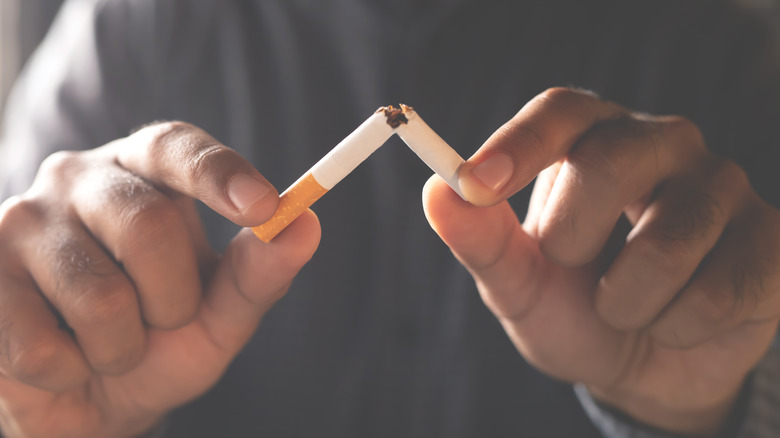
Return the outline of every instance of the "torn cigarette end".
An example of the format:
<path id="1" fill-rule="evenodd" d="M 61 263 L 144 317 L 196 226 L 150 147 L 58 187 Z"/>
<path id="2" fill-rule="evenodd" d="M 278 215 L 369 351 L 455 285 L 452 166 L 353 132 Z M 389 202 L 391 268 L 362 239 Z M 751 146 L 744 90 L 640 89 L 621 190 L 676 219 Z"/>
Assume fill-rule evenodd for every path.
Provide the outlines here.
<path id="1" fill-rule="evenodd" d="M 394 129 L 398 127 L 402 124 L 408 123 L 408 120 L 405 114 L 409 111 L 414 109 L 413 108 L 403 104 L 399 104 L 400 108 L 396 108 L 391 105 L 387 106 L 380 107 L 375 113 L 382 113 L 386 118 L 387 122 L 390 127 Z"/>
<path id="2" fill-rule="evenodd" d="M 464 161 L 457 153 L 422 120 L 412 107 L 400 103 L 399 108 L 391 106 L 381 107 L 372 115 L 328 153 L 281 195 L 278 210 L 266 223 L 253 228 L 255 235 L 265 242 L 270 242 L 273 238 L 324 194 L 331 189 L 390 138 L 393 134 L 397 134 L 432 170 L 438 174 L 465 200 L 458 184 L 458 176 L 460 168 Z"/>
<path id="3" fill-rule="evenodd" d="M 459 175 L 460 169 L 464 162 L 463 158 L 434 131 L 422 119 L 410 106 L 400 104 L 400 110 L 404 116 L 404 122 L 397 125 L 394 129 L 395 133 L 403 140 L 412 151 L 450 186 L 463 200 L 467 200 L 459 187 Z M 388 124 L 390 120 L 388 115 Z"/>
<path id="4" fill-rule="evenodd" d="M 326 188 L 322 187 L 311 172 L 307 172 L 283 193 L 280 197 L 278 209 L 271 218 L 262 225 L 252 228 L 252 230 L 257 237 L 264 242 L 269 242 L 309 207 L 328 191 Z"/>

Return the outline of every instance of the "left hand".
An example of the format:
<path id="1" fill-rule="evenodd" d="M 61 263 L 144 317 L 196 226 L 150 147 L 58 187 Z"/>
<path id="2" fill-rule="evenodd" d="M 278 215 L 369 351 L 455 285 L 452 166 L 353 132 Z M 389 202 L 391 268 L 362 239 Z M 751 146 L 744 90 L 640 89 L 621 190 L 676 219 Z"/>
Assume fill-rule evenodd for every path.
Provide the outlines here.
<path id="1" fill-rule="evenodd" d="M 526 105 L 511 121 L 497 131 L 461 169 L 460 184 L 471 204 L 463 201 L 438 178 L 431 178 L 424 192 L 425 213 L 434 229 L 473 276 L 483 300 L 500 321 L 516 347 L 528 361 L 546 373 L 563 380 L 584 383 L 596 397 L 644 423 L 673 432 L 706 436 L 715 434 L 723 424 L 747 374 L 763 356 L 776 332 L 780 308 L 780 213 L 755 195 L 742 168 L 709 152 L 696 126 L 681 117 L 655 117 L 634 113 L 585 92 L 559 88 L 546 91 Z M 531 182 L 538 175 L 525 223 L 521 224 L 506 199 Z M 627 235 L 619 227 L 621 216 L 633 225 Z"/>
<path id="2" fill-rule="evenodd" d="M 0 204 L 0 435 L 9 438 L 119 438 L 134 437 L 150 429 L 172 410 L 198 397 L 212 387 L 255 332 L 264 314 L 284 295 L 301 267 L 313 256 L 319 242 L 320 224 L 312 211 L 303 214 L 272 242 L 265 245 L 247 228 L 237 234 L 220 257 L 209 245 L 195 205 L 196 198 L 237 225 L 252 226 L 265 222 L 279 206 L 276 191 L 248 161 L 195 126 L 180 122 L 161 122 L 94 150 L 55 153 L 43 163 L 30 190 Z"/>

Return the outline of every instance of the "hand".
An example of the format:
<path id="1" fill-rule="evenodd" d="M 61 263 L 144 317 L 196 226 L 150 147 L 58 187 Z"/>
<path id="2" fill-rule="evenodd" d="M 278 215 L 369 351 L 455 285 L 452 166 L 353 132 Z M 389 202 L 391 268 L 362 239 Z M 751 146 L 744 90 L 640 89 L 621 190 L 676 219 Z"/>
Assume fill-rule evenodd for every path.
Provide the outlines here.
<path id="1" fill-rule="evenodd" d="M 432 177 L 424 191 L 425 212 L 433 228 L 473 275 L 483 300 L 500 321 L 514 344 L 528 361 L 546 373 L 563 380 L 584 383 L 597 398 L 648 424 L 677 433 L 708 435 L 720 428 L 747 374 L 764 354 L 777 330 L 780 301 L 780 214 L 754 194 L 743 171 L 733 163 L 710 154 L 694 124 L 680 117 L 654 117 L 630 112 L 587 93 L 566 89 L 551 89 L 529 102 L 512 120 L 496 132 L 461 169 L 460 182 L 467 199 L 477 206 L 462 201 L 441 180 Z M 522 226 L 505 199 L 530 183 L 538 175 L 526 219 Z M 620 225 L 626 218 L 631 229 L 628 233 Z"/>
<path id="2" fill-rule="evenodd" d="M 221 258 L 208 246 L 192 197 L 200 200 L 240 226 L 257 226 L 273 214 L 279 200 L 276 191 L 247 161 L 197 128 L 183 123 L 164 123 L 148 127 L 131 136 L 90 152 L 59 152 L 45 161 L 30 191 L 0 205 L 0 422 L 5 437 L 129 437 L 144 432 L 173 408 L 195 398 L 212 386 L 254 331 L 264 313 L 285 293 L 294 275 L 313 254 L 319 242 L 319 224 L 311 211 L 303 215 L 270 244 L 263 244 L 247 229 L 239 232 Z"/>

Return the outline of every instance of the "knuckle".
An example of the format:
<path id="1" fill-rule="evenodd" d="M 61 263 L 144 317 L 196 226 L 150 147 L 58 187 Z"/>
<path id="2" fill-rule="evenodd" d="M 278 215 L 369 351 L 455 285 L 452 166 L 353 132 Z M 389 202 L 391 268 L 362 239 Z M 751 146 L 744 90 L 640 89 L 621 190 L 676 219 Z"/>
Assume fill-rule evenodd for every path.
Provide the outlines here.
<path id="1" fill-rule="evenodd" d="M 722 181 L 739 191 L 743 192 L 751 189 L 751 185 L 746 171 L 733 160 L 720 157 L 716 159 L 716 168 L 714 178 L 718 181 Z"/>
<path id="2" fill-rule="evenodd" d="M 130 202 L 141 202 L 144 200 L 139 200 L 133 201 L 133 199 L 153 196 L 157 193 L 156 188 L 151 183 L 136 175 L 127 173 L 121 176 L 113 175 L 109 178 L 89 187 L 90 192 L 93 197 L 99 200 L 102 205 L 110 205 L 115 203 Z"/>
<path id="3" fill-rule="evenodd" d="M 141 125 L 132 131 L 132 135 L 136 135 L 140 133 L 146 133 L 152 135 L 154 137 L 179 129 L 184 129 L 195 126 L 184 121 L 160 119 L 149 123 Z"/>
<path id="4" fill-rule="evenodd" d="M 582 138 L 577 146 L 572 149 L 567 158 L 585 177 L 601 183 L 602 187 L 613 188 L 629 178 L 635 172 L 640 161 L 649 154 L 648 148 L 654 149 L 658 147 L 658 134 L 654 124 L 628 116 L 622 116 L 617 118 L 601 122 L 595 126 Z"/>
<path id="5" fill-rule="evenodd" d="M 194 125 L 179 121 L 172 121 L 153 125 L 151 138 L 147 143 L 149 158 L 153 161 L 159 161 L 173 153 L 180 155 L 177 159 L 184 158 L 184 164 L 187 171 L 186 175 L 191 180 L 187 183 L 197 182 L 201 178 L 208 177 L 212 169 L 208 164 L 214 158 L 219 158 L 224 154 L 232 153 L 230 149 L 220 144 L 204 131 Z"/>
<path id="6" fill-rule="evenodd" d="M 39 175 L 49 175 L 57 179 L 64 178 L 70 175 L 76 168 L 80 167 L 81 159 L 81 153 L 73 151 L 58 151 L 48 156 L 41 164 L 39 171 Z"/>
<path id="7" fill-rule="evenodd" d="M 61 294 L 68 294 L 82 286 L 85 279 L 103 278 L 112 273 L 113 264 L 105 257 L 97 257 L 85 249 L 84 242 L 80 236 L 68 235 L 68 231 L 63 230 L 62 235 L 54 242 L 45 246 L 41 253 L 42 257 L 53 261 L 50 265 L 50 274 L 53 279 L 53 287 L 52 291 L 57 298 Z"/>
<path id="8" fill-rule="evenodd" d="M 686 205 L 678 209 L 678 215 L 660 218 L 658 223 L 648 233 L 652 239 L 667 247 L 665 252 L 683 256 L 693 255 L 693 249 L 707 242 L 711 238 L 708 237 L 722 220 L 723 213 L 721 205 L 709 195 L 702 193 L 684 200 Z"/>
<path id="9" fill-rule="evenodd" d="M 184 298 L 180 300 L 179 306 L 173 307 L 166 307 L 167 311 L 163 313 L 159 312 L 145 314 L 145 319 L 148 324 L 153 327 L 165 330 L 174 330 L 185 326 L 194 320 L 197 313 L 197 306 L 200 304 L 199 297 L 195 296 L 195 298 L 189 299 Z"/>
<path id="10" fill-rule="evenodd" d="M 124 343 L 120 347 L 108 349 L 107 348 L 101 349 L 95 354 L 89 356 L 89 362 L 94 369 L 103 374 L 112 375 L 121 374 L 133 369 L 139 363 L 142 358 L 144 350 Z"/>
<path id="11" fill-rule="evenodd" d="M 138 364 L 139 360 L 138 355 L 134 353 L 118 350 L 114 351 L 104 352 L 101 357 L 95 358 L 90 358 L 90 364 L 98 373 L 106 375 L 119 375 L 131 370 Z"/>
<path id="12" fill-rule="evenodd" d="M 179 121 L 164 121 L 144 128 L 142 131 L 149 131 L 151 136 L 148 144 L 151 148 L 160 149 L 166 148 L 167 141 L 171 137 L 178 138 L 198 130 L 199 129 L 190 123 Z"/>
<path id="13" fill-rule="evenodd" d="M 197 148 L 191 156 L 187 164 L 187 170 L 186 174 L 188 179 L 187 183 L 192 187 L 198 187 L 202 185 L 204 181 L 212 181 L 217 175 L 217 167 L 212 164 L 216 162 L 226 162 L 233 158 L 235 153 L 230 149 L 216 142 L 206 143 Z M 207 193 L 199 194 L 200 195 L 207 195 Z"/>
<path id="14" fill-rule="evenodd" d="M 674 137 L 682 139 L 683 143 L 700 151 L 706 150 L 706 144 L 704 140 L 704 137 L 698 125 L 688 118 L 683 116 L 668 116 L 663 119 L 665 131 Z"/>
<path id="15" fill-rule="evenodd" d="M 662 223 L 657 232 L 658 237 L 670 241 L 675 241 L 691 243 L 700 242 L 706 242 L 711 234 L 719 228 L 719 224 L 724 221 L 725 213 L 722 203 L 714 196 L 706 191 L 691 190 L 687 197 L 682 198 L 684 203 L 677 210 L 678 216 L 667 216 L 661 219 Z M 685 246 L 682 250 L 689 247 Z"/>
<path id="16" fill-rule="evenodd" d="M 139 131 L 136 135 L 143 136 L 145 141 L 142 143 L 146 149 L 146 156 L 150 161 L 155 162 L 170 154 L 172 150 L 171 145 L 183 141 L 194 132 L 200 131 L 193 125 L 185 122 L 177 121 L 164 121 L 146 127 Z"/>
<path id="17" fill-rule="evenodd" d="M 172 330 L 180 328 L 192 322 L 196 315 L 197 309 L 191 303 L 199 304 L 198 300 L 187 300 L 182 306 L 173 308 L 168 312 L 163 315 L 157 315 L 153 314 L 146 316 L 147 323 L 156 328 L 167 330 Z"/>
<path id="18" fill-rule="evenodd" d="M 130 309 L 136 305 L 136 299 L 134 290 L 130 284 L 122 280 L 117 276 L 108 276 L 86 286 L 74 300 L 73 309 L 74 318 L 78 318 L 78 323 L 90 327 L 101 327 L 116 323 L 117 321 L 124 320 Z"/>
<path id="19" fill-rule="evenodd" d="M 586 99 L 593 99 L 594 95 L 578 90 L 562 87 L 554 87 L 546 90 L 537 96 L 532 101 L 532 105 L 537 105 L 545 111 L 555 114 L 564 114 L 579 113 L 584 106 Z"/>
<path id="20" fill-rule="evenodd" d="M 677 236 L 670 236 L 661 231 L 656 230 L 652 234 L 635 238 L 631 242 L 632 247 L 638 256 L 648 264 L 658 276 L 658 280 L 667 283 L 675 283 L 681 278 L 690 274 L 691 248 L 687 241 L 678 239 Z"/>
<path id="21" fill-rule="evenodd" d="M 585 144 L 572 150 L 567 159 L 580 176 L 598 184 L 599 188 L 611 188 L 623 181 L 631 166 L 630 157 L 624 149 L 614 147 L 614 142 L 608 138 L 601 139 L 601 141 Z"/>
<path id="22" fill-rule="evenodd" d="M 26 227 L 40 222 L 44 216 L 45 208 L 37 201 L 31 198 L 20 196 L 13 196 L 0 205 L 0 236 L 11 236 L 17 233 L 21 226 Z"/>
<path id="23" fill-rule="evenodd" d="M 538 153 L 544 150 L 545 144 L 541 134 L 534 126 L 528 123 L 519 122 L 510 125 L 506 125 L 499 129 L 498 134 L 504 140 L 511 145 L 520 145 L 531 153 Z"/>
<path id="24" fill-rule="evenodd" d="M 161 195 L 154 194 L 150 196 L 132 198 L 125 207 L 125 211 L 121 216 L 124 220 L 123 227 L 127 236 L 132 236 L 132 239 L 124 239 L 130 242 L 134 242 L 139 247 L 146 247 L 159 244 L 164 238 L 172 230 L 181 226 L 181 220 L 179 212 L 171 201 Z"/>
<path id="25" fill-rule="evenodd" d="M 572 105 L 579 105 L 581 101 L 585 96 L 591 98 L 595 95 L 580 90 L 564 87 L 553 87 L 547 89 L 537 97 L 545 103 L 554 106 L 568 107 Z"/>

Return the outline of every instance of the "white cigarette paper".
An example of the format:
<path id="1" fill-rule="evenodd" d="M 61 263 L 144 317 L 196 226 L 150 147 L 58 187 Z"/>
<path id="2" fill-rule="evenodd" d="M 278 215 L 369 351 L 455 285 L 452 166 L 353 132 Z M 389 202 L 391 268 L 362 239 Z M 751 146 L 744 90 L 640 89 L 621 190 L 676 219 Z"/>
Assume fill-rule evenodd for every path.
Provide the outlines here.
<path id="1" fill-rule="evenodd" d="M 395 130 L 398 135 L 419 157 L 423 161 L 451 187 L 462 199 L 466 200 L 459 187 L 458 178 L 459 171 L 464 159 L 424 122 L 412 108 L 402 105 L 403 109 L 408 121 L 399 125 Z"/>
<path id="2" fill-rule="evenodd" d="M 401 104 L 398 109 L 391 106 L 383 107 L 378 110 L 321 159 L 282 194 L 277 212 L 265 224 L 252 228 L 257 237 L 266 242 L 271 240 L 298 216 L 345 177 L 382 145 L 395 133 L 436 173 L 461 197 L 465 200 L 458 183 L 458 173 L 464 161 L 450 146 L 427 125 L 411 107 Z"/>
<path id="3" fill-rule="evenodd" d="M 386 121 L 386 117 L 381 113 L 377 112 L 370 117 L 343 140 L 311 168 L 311 172 L 315 179 L 327 190 L 331 189 L 381 146 L 393 135 L 394 131 Z"/>

